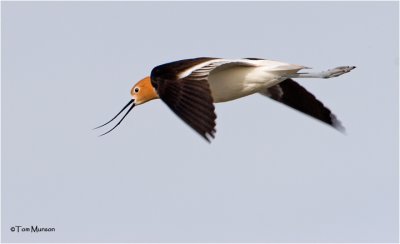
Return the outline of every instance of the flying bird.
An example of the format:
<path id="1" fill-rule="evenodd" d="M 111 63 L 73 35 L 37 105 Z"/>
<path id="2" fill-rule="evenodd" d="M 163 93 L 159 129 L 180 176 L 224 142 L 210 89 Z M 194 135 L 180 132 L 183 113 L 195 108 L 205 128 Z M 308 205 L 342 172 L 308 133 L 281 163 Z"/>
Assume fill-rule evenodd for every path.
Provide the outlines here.
<path id="1" fill-rule="evenodd" d="M 339 76 L 352 70 L 356 66 L 343 66 L 320 72 L 306 72 L 309 68 L 305 66 L 257 58 L 227 59 L 217 58 L 201 57 L 176 61 L 160 65 L 152 69 L 150 76 L 144 78 L 135 84 L 131 90 L 131 99 L 116 116 L 106 123 L 94 129 L 105 126 L 118 117 L 124 110 L 129 108 L 120 121 L 108 131 L 99 136 L 105 135 L 115 129 L 135 106 L 143 104 L 154 99 L 160 99 L 179 117 L 205 139 L 209 142 L 215 137 L 216 117 L 214 103 L 231 101 L 239 98 L 257 93 L 264 95 L 274 100 L 306 114 L 339 130 L 343 129 L 341 123 L 331 111 L 313 95 L 296 82 L 292 78 L 331 78 Z"/>

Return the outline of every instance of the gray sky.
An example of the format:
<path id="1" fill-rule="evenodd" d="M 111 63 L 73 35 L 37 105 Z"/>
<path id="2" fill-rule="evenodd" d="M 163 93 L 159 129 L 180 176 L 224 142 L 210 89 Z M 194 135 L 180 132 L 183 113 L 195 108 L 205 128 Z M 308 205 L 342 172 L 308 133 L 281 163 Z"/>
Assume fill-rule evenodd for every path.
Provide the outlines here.
<path id="1" fill-rule="evenodd" d="M 2 241 L 13 242 L 321 242 L 398 242 L 398 80 L 398 2 L 336 2 L 332 3 L 302 2 L 191 2 L 160 3 L 156 2 L 57 2 L 2 2 Z M 103 131 L 91 131 L 94 127 L 107 121 L 127 103 L 131 86 L 149 73 L 154 66 L 170 61 L 201 56 L 230 58 L 251 57 L 267 58 L 314 67 L 319 70 L 344 65 L 354 65 L 358 68 L 348 74 L 330 80 L 312 79 L 297 80 L 332 110 L 347 128 L 346 136 L 319 122 L 259 95 L 254 95 L 230 102 L 216 105 L 218 119 L 216 139 L 209 145 L 169 110 L 161 101 L 153 101 L 136 108 L 116 131 L 104 137 L 96 137 Z M 9 231 L 14 225 L 56 227 L 55 233 L 18 233 Z"/>

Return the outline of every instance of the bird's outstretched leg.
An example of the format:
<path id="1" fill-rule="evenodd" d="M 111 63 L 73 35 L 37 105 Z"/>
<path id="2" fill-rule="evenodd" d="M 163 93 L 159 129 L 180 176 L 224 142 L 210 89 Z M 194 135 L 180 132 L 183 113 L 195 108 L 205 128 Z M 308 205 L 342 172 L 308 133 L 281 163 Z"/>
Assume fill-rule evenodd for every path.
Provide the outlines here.
<path id="1" fill-rule="evenodd" d="M 355 68 L 355 66 L 341 66 L 335 68 L 320 72 L 315 73 L 309 72 L 311 73 L 297 73 L 288 75 L 287 78 L 326 78 L 324 79 L 336 77 L 349 72 Z"/>

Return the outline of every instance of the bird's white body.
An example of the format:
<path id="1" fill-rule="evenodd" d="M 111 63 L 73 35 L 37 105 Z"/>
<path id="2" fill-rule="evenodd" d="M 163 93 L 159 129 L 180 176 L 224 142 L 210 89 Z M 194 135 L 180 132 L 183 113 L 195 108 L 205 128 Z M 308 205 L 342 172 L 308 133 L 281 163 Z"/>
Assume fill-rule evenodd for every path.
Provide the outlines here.
<path id="1" fill-rule="evenodd" d="M 300 70 L 307 67 L 298 65 L 290 64 L 277 61 L 267 60 L 256 60 L 240 59 L 236 60 L 218 59 L 205 62 L 192 67 L 181 74 L 182 78 L 195 72 L 200 76 L 207 73 L 208 75 L 208 81 L 213 99 L 215 103 L 229 101 L 262 91 L 269 87 L 273 86 L 286 79 L 288 75 L 297 73 Z"/>
<path id="2" fill-rule="evenodd" d="M 220 102 L 224 102 L 232 100 L 258 92 L 263 89 L 273 85 L 281 81 L 282 80 L 279 75 L 274 74 L 267 71 L 262 67 L 236 67 L 234 68 L 230 68 L 226 70 L 218 71 L 210 75 L 209 79 L 209 83 L 213 99 L 216 103 Z"/>

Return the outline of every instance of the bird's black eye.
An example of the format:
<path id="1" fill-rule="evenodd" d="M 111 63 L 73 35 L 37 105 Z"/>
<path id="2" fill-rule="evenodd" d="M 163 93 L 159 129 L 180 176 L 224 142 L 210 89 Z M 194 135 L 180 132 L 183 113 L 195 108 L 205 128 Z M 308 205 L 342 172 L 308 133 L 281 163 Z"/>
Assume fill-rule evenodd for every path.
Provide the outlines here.
<path id="1" fill-rule="evenodd" d="M 135 93 L 138 93 L 139 92 L 139 88 L 137 86 L 134 90 Z"/>

